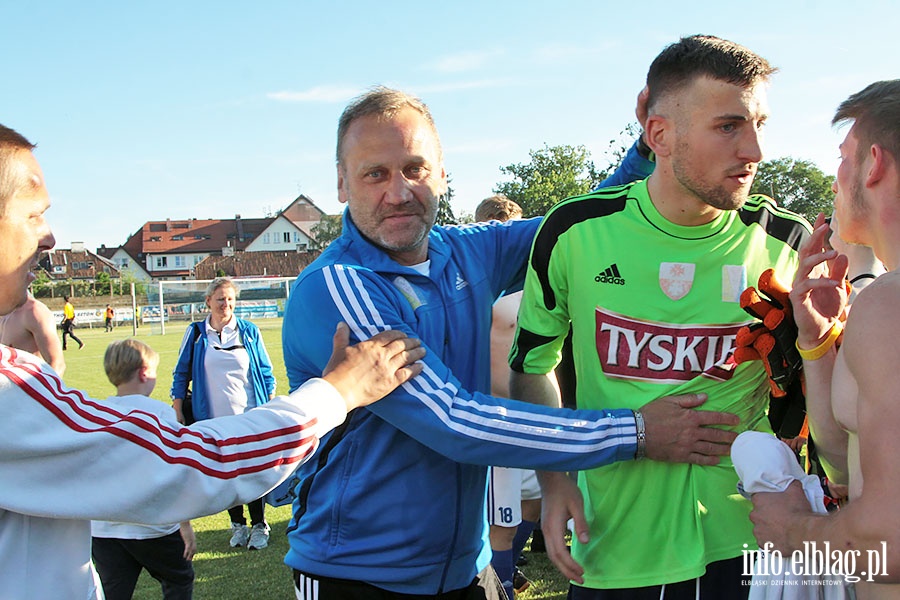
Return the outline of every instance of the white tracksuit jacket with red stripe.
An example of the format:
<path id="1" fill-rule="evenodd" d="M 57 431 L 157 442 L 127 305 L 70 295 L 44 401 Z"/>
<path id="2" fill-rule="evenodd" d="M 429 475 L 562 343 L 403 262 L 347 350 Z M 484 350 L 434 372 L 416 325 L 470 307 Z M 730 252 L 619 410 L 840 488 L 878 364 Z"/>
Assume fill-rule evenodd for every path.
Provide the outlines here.
<path id="1" fill-rule="evenodd" d="M 49 366 L 30 354 L 0 345 L 0 532 L 0 600 L 90 599 L 103 597 L 90 563 L 91 519 L 160 524 L 178 522 L 215 512 L 259 498 L 289 475 L 315 451 L 319 437 L 342 422 L 346 415 L 344 400 L 330 384 L 320 379 L 242 415 L 206 420 L 186 428 L 145 412 L 108 404 L 66 387 Z"/>

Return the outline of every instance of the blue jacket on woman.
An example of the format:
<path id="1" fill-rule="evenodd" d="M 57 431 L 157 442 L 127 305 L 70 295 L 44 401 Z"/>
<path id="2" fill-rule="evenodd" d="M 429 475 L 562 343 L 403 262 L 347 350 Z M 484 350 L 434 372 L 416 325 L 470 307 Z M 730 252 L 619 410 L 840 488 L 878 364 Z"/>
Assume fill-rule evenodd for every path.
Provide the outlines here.
<path id="1" fill-rule="evenodd" d="M 173 382 L 170 394 L 172 398 L 184 398 L 190 383 L 192 392 L 191 402 L 194 418 L 199 421 L 210 418 L 207 385 L 204 366 L 205 355 L 208 345 L 208 338 L 206 334 L 206 320 L 193 323 L 188 327 L 182 341 L 178 359 L 173 374 Z M 275 390 L 275 379 L 273 374 L 271 361 L 264 347 L 259 329 L 251 322 L 235 317 L 241 341 L 247 351 L 250 362 L 250 379 L 254 392 L 254 398 L 248 402 L 248 407 L 254 407 L 266 403 Z M 189 377 L 189 368 L 190 346 L 193 342 L 193 362 L 190 369 L 193 383 Z M 199 335 L 194 334 L 195 328 L 199 328 Z"/>

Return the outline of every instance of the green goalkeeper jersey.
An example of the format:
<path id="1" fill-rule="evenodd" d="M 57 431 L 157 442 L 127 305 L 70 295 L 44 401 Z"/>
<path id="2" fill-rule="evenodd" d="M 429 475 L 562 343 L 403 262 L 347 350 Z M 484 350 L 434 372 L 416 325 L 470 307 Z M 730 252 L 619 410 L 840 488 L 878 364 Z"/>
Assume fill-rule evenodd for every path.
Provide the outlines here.
<path id="1" fill-rule="evenodd" d="M 559 363 L 561 347 L 571 325 L 579 408 L 638 408 L 661 396 L 695 393 L 709 394 L 704 409 L 735 413 L 741 418 L 737 430 L 771 430 L 765 417 L 769 393 L 765 373 L 759 361 L 735 366 L 732 357 L 737 329 L 752 320 L 739 306 L 739 294 L 771 266 L 782 281 L 791 282 L 797 263 L 797 247 L 811 233 L 807 222 L 763 196 L 751 196 L 740 211 L 724 211 L 709 224 L 691 227 L 675 225 L 661 216 L 648 196 L 646 181 L 604 189 L 560 203 L 548 213 L 534 240 L 510 363 L 515 371 L 539 374 L 550 372 Z M 664 463 L 648 460 L 621 462 L 578 474 L 591 534 L 589 544 L 573 543 L 573 557 L 585 567 L 585 587 L 632 588 L 686 580 L 702 575 L 710 562 L 741 556 L 742 550 L 756 547 L 748 515 L 751 505 L 736 492 L 737 477 L 728 457 L 714 467 Z"/>

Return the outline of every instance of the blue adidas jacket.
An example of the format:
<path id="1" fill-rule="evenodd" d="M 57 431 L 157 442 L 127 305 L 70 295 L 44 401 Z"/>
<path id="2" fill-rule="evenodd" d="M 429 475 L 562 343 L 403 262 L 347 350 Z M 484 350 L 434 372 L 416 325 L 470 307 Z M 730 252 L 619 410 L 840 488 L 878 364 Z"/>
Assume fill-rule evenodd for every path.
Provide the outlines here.
<path id="1" fill-rule="evenodd" d="M 351 413 L 345 423 L 322 440 L 317 454 L 303 466 L 289 533 L 290 550 L 284 561 L 290 566 L 316 575 L 364 581 L 391 591 L 409 594 L 433 594 L 467 586 L 490 559 L 485 509 L 486 465 L 577 471 L 634 457 L 636 427 L 631 410 L 569 412 L 488 396 L 491 306 L 502 293 L 522 289 L 527 255 L 540 219 L 433 228 L 429 236 L 430 275 L 426 277 L 395 262 L 362 236 L 345 210 L 343 234 L 295 282 L 286 309 L 283 331 L 284 354 L 291 390 L 321 373 L 329 358 L 335 325 L 342 320 L 351 326 L 351 343 L 387 329 L 399 329 L 422 340 L 427 350 L 424 372 L 379 402 Z"/>
<path id="2" fill-rule="evenodd" d="M 191 384 L 192 396 L 191 402 L 194 418 L 199 421 L 209 418 L 208 390 L 203 366 L 209 337 L 205 334 L 206 320 L 189 325 L 182 340 L 177 362 L 173 374 L 173 382 L 170 393 L 171 398 L 184 398 L 189 384 Z M 272 364 L 264 345 L 258 327 L 251 322 L 236 317 L 236 325 L 250 360 L 250 375 L 255 397 L 249 406 L 253 407 L 266 403 L 274 392 L 276 384 L 272 369 Z M 189 368 L 190 346 L 194 342 L 193 363 Z M 194 327 L 200 327 L 200 333 L 194 341 Z M 189 369 L 193 381 L 192 385 L 188 375 Z"/>

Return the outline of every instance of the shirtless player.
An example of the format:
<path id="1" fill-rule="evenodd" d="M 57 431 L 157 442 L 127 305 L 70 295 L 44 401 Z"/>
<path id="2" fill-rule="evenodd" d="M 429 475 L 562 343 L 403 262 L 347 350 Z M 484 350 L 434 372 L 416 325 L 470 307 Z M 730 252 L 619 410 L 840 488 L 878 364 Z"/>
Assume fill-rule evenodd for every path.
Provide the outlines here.
<path id="1" fill-rule="evenodd" d="M 847 258 L 824 247 L 827 225 L 820 214 L 814 233 L 800 252 L 800 262 L 791 297 L 799 332 L 797 344 L 804 356 L 810 429 L 829 477 L 850 485 L 850 503 L 830 516 L 813 515 L 797 483 L 781 494 L 754 494 L 754 533 L 761 546 L 770 541 L 783 555 L 812 546 L 856 557 L 857 594 L 860 599 L 894 598 L 900 595 L 900 485 L 900 402 L 897 398 L 900 382 L 898 363 L 900 331 L 897 302 L 900 297 L 900 80 L 877 82 L 847 99 L 838 109 L 833 123 L 854 122 L 842 145 L 834 201 L 842 239 L 848 243 L 869 245 L 888 270 L 855 298 L 839 352 L 834 343 L 840 328 L 837 318 L 847 301 L 841 282 L 847 273 Z M 872 557 L 881 557 L 881 564 L 873 564 Z"/>
<path id="2" fill-rule="evenodd" d="M 52 313 L 47 306 L 37 300 L 29 294 L 25 303 L 7 315 L 0 316 L 0 343 L 38 355 L 54 369 L 59 376 L 63 376 L 66 366 L 59 338 L 56 333 L 56 322 Z"/>

